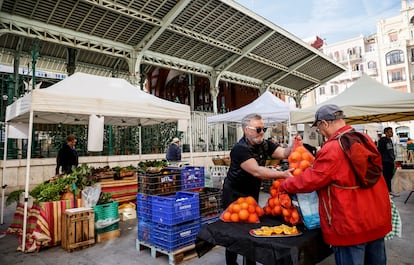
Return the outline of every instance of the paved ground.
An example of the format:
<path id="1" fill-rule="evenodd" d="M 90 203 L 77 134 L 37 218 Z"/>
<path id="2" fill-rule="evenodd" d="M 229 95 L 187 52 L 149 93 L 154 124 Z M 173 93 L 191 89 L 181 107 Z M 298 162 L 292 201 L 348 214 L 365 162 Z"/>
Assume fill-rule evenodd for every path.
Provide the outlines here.
<path id="1" fill-rule="evenodd" d="M 0 265 L 24 264 L 37 265 L 54 265 L 58 264 L 79 265 L 112 265 L 116 264 L 123 265 L 137 264 L 144 265 L 168 265 L 168 257 L 164 255 L 156 258 L 151 257 L 149 249 L 138 252 L 136 248 L 137 229 L 136 220 L 129 220 L 120 223 L 121 231 L 121 237 L 117 239 L 93 245 L 92 247 L 70 253 L 67 252 L 59 246 L 47 249 L 42 249 L 39 253 L 25 254 L 16 250 L 18 243 L 17 238 L 13 235 L 6 235 L 0 239 Z M 403 265 L 414 264 L 414 193 L 406 204 L 403 203 L 410 192 L 402 192 L 400 197 L 393 198 L 401 216 L 403 225 L 403 233 L 401 238 L 396 238 L 386 242 L 388 261 L 388 265 Z M 203 264 L 212 265 L 221 265 L 225 264 L 224 257 L 224 249 L 221 247 L 216 247 L 201 258 L 196 257 L 182 263 L 185 265 L 199 265 Z M 5 215 L 5 223 L 0 226 L 0 231 L 4 232 L 10 224 L 16 205 L 11 205 L 6 208 Z M 334 265 L 334 260 L 332 255 L 317 265 Z"/>

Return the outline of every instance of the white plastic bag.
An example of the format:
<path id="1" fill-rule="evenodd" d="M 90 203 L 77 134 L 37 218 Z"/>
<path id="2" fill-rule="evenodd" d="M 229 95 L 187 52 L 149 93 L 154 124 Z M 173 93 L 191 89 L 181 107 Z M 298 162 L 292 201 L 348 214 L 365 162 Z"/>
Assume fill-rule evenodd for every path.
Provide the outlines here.
<path id="1" fill-rule="evenodd" d="M 100 183 L 97 183 L 92 186 L 88 186 L 83 189 L 82 192 L 82 198 L 83 206 L 86 207 L 92 207 L 96 205 L 99 199 L 101 191 L 101 187 Z"/>

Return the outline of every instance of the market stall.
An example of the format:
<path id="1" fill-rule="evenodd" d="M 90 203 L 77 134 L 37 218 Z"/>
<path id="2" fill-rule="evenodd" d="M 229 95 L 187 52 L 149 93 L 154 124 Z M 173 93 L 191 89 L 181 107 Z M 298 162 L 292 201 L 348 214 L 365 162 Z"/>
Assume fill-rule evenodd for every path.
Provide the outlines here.
<path id="1" fill-rule="evenodd" d="M 282 220 L 274 217 L 266 216 L 262 218 L 260 223 L 227 223 L 220 220 L 216 222 L 202 226 L 197 236 L 196 243 L 196 249 L 199 256 L 204 255 L 208 250 L 217 245 L 225 247 L 232 251 L 242 255 L 250 260 L 254 260 L 263 264 L 279 264 L 284 265 L 299 264 L 304 265 L 309 264 L 316 264 L 329 256 L 332 252 L 328 245 L 325 244 L 320 229 L 307 230 L 303 227 L 299 227 L 301 234 L 294 236 L 282 236 L 256 237 L 250 234 L 250 230 L 263 226 L 271 226 L 283 224 Z"/>
<path id="2" fill-rule="evenodd" d="M 346 116 L 346 120 L 348 124 L 360 124 L 380 122 L 385 122 L 408 121 L 414 119 L 414 94 L 395 90 L 380 83 L 368 76 L 363 74 L 361 78 L 343 92 L 336 96 L 317 105 L 292 111 L 290 115 L 290 120 L 292 124 L 307 123 L 313 123 L 316 111 L 320 106 L 328 104 L 334 104 L 339 106 L 344 112 Z"/>
<path id="3" fill-rule="evenodd" d="M 122 79 L 97 76 L 81 73 L 77 73 L 45 89 L 35 89 L 6 108 L 6 131 L 10 124 L 21 123 L 29 124 L 26 134 L 28 139 L 28 146 L 32 145 L 33 123 L 54 124 L 88 124 L 90 116 L 96 115 L 104 118 L 104 123 L 108 125 L 139 126 L 154 124 L 163 122 L 184 121 L 191 127 L 190 120 L 190 106 L 171 102 L 158 98 L 141 90 Z M 26 169 L 24 219 L 23 235 L 26 231 L 27 201 L 29 189 L 31 148 L 28 147 Z M 5 182 L 6 161 L 6 155 L 4 155 L 2 185 L 2 217 L 3 215 Z M 7 146 L 5 146 L 3 154 L 7 154 Z M 6 132 L 5 144 L 9 136 Z M 191 139 L 190 140 L 190 153 L 192 152 Z"/>

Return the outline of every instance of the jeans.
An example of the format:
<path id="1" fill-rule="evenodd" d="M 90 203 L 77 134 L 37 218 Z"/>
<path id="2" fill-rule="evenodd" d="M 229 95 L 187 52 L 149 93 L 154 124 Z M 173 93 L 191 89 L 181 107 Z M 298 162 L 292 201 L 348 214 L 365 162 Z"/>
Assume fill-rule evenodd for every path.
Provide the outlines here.
<path id="1" fill-rule="evenodd" d="M 380 238 L 380 239 L 365 243 L 357 245 L 341 247 L 332 247 L 335 257 L 336 265 L 386 265 L 387 261 L 386 255 L 384 238 Z"/>

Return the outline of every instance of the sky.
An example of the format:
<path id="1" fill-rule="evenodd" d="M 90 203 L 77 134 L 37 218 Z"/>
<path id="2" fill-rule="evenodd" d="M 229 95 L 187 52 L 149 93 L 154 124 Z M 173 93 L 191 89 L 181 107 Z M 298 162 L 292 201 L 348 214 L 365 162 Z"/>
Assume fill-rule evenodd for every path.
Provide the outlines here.
<path id="1" fill-rule="evenodd" d="M 331 44 L 361 35 L 367 36 L 376 32 L 376 24 L 379 19 L 389 18 L 399 15 L 401 7 L 401 0 L 298 0 L 234 0 L 257 14 L 296 36 L 302 39 L 318 36 L 324 39 L 327 44 Z"/>

